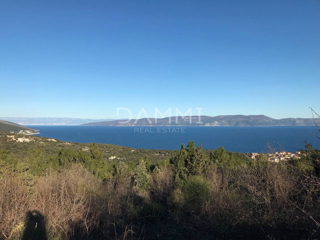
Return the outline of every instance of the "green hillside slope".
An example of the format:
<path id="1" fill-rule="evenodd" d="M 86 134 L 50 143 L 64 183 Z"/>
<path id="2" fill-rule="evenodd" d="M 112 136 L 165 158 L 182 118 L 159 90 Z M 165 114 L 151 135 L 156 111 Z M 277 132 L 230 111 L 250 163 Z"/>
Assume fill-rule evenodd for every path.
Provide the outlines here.
<path id="1" fill-rule="evenodd" d="M 17 133 L 21 131 L 24 131 L 24 133 L 36 133 L 37 131 L 37 130 L 29 128 L 22 126 L 21 125 L 6 121 L 0 120 L 0 132 L 13 132 Z"/>

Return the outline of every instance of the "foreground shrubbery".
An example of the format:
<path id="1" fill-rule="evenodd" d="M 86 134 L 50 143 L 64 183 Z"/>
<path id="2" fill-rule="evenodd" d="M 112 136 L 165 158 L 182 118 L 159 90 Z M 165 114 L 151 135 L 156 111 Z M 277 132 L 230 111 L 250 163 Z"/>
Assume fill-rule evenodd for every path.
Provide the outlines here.
<path id="1" fill-rule="evenodd" d="M 318 239 L 320 232 L 320 206 L 319 151 L 311 149 L 305 152 L 302 158 L 282 163 L 273 163 L 265 161 L 251 161 L 240 155 L 227 152 L 221 147 L 208 156 L 201 148 L 190 142 L 187 148 L 183 146 L 172 158 L 155 164 L 148 157 L 137 162 L 117 162 L 105 160 L 97 145 L 92 144 L 90 150 L 85 152 L 68 149 L 63 149 L 56 155 L 49 156 L 38 147 L 26 153 L 25 159 L 18 159 L 12 154 L 4 150 L 0 150 L 0 239 L 158 239 Z"/>

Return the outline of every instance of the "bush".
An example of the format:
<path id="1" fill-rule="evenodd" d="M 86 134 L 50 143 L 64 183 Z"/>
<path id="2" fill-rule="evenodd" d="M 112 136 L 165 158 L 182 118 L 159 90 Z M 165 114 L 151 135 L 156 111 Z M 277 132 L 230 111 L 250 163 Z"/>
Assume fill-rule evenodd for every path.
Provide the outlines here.
<path id="1" fill-rule="evenodd" d="M 211 189 L 210 185 L 207 180 L 202 177 L 198 176 L 193 176 L 188 179 L 185 184 L 182 190 L 184 197 L 184 206 L 185 210 L 189 212 L 193 212 L 197 214 L 199 214 L 209 199 L 211 193 Z"/>
<path id="2" fill-rule="evenodd" d="M 134 176 L 135 182 L 137 187 L 142 190 L 146 190 L 150 189 L 151 185 L 151 177 L 146 166 L 146 164 L 144 160 L 140 160 L 136 167 L 134 171 Z"/>

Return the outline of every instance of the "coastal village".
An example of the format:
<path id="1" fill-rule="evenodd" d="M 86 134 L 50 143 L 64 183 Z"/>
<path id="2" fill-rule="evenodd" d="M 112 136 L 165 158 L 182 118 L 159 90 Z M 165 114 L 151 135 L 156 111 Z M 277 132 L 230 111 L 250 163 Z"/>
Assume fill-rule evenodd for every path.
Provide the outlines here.
<path id="1" fill-rule="evenodd" d="M 282 152 L 278 152 L 270 153 L 266 154 L 268 161 L 272 162 L 276 162 L 285 161 L 289 159 L 294 158 L 299 159 L 301 154 L 301 152 L 299 151 L 297 151 L 294 153 L 283 151 Z M 257 159 L 257 157 L 261 155 L 261 153 L 251 153 L 250 156 L 253 160 Z"/>
<path id="2" fill-rule="evenodd" d="M 24 142 L 34 142 L 35 140 L 32 136 L 31 138 L 30 135 L 34 135 L 32 134 L 31 134 L 20 131 L 19 134 L 19 135 L 14 135 L 14 133 L 11 134 L 13 135 L 6 135 L 8 143 L 9 141 L 10 143 L 10 141 L 23 143 Z M 52 139 L 48 138 L 47 140 L 46 138 L 46 141 L 53 142 L 57 142 L 57 140 L 56 139 Z M 24 137 L 24 136 L 22 137 L 21 135 L 29 136 L 29 137 Z M 20 135 L 20 137 L 17 137 L 19 136 Z"/>

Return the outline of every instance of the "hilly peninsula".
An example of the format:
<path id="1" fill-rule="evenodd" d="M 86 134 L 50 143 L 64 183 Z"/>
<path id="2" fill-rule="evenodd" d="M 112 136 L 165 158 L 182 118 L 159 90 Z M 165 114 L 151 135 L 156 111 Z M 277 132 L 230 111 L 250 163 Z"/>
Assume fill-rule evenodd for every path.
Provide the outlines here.
<path id="1" fill-rule="evenodd" d="M 159 118 L 146 118 L 126 120 L 118 120 L 110 121 L 94 122 L 83 124 L 81 125 L 88 126 L 314 126 L 315 124 L 313 118 L 292 118 L 274 119 L 264 115 L 221 115 L 219 116 L 182 116 Z"/>
<path id="2" fill-rule="evenodd" d="M 34 134 L 38 132 L 37 130 L 30 128 L 22 126 L 18 124 L 2 120 L 0 120 L 0 132 L 8 132 L 19 133 L 30 134 Z"/>

